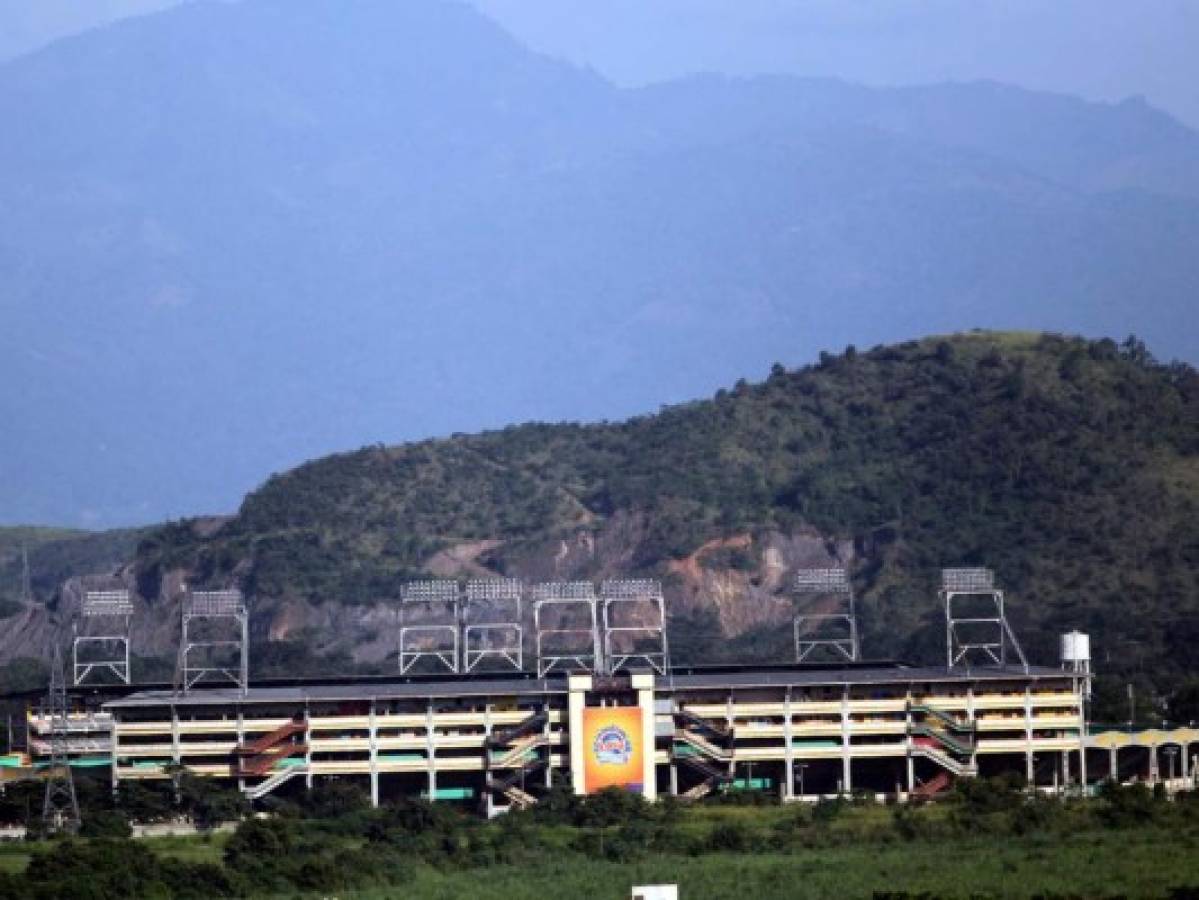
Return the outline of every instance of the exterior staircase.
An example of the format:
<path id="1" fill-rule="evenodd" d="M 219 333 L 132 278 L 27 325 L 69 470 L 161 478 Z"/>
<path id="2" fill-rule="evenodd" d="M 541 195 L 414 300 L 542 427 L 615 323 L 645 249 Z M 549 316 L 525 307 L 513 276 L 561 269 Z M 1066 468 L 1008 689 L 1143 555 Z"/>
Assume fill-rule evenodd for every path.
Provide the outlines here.
<path id="1" fill-rule="evenodd" d="M 928 738 L 918 739 L 911 751 L 912 755 L 923 757 L 935 763 L 948 772 L 958 776 L 971 777 L 977 774 L 977 769 L 972 763 L 960 761 L 938 747 Z"/>
<path id="2" fill-rule="evenodd" d="M 492 733 L 487 739 L 488 761 L 487 788 L 505 797 L 514 807 L 524 809 L 536 803 L 538 799 L 520 786 L 529 775 L 544 770 L 548 765 L 548 760 L 537 753 L 540 748 L 548 745 L 549 739 L 544 731 L 549 715 L 543 710 L 534 713 L 512 727 Z M 501 777 L 494 775 L 494 770 L 514 770 Z"/>
<path id="3" fill-rule="evenodd" d="M 679 709 L 674 712 L 675 727 L 672 746 L 672 759 L 683 766 L 702 776 L 702 780 L 680 796 L 687 800 L 696 800 L 706 795 L 716 788 L 734 781 L 726 766 L 733 758 L 732 744 L 734 735 L 731 729 L 696 715 L 684 709 Z"/>
<path id="4" fill-rule="evenodd" d="M 548 720 L 548 714 L 544 711 L 537 711 L 515 725 L 505 730 L 493 732 L 487 739 L 487 744 L 490 749 L 503 749 L 509 747 L 519 739 L 542 729 Z"/>
<path id="5" fill-rule="evenodd" d="M 268 794 L 280 785 L 293 777 L 307 773 L 307 764 L 302 764 L 286 766 L 275 772 L 261 782 L 246 788 L 244 795 L 251 800 L 259 799 Z"/>
<path id="6" fill-rule="evenodd" d="M 699 716 L 685 709 L 679 709 L 674 712 L 675 725 L 680 725 L 684 728 L 690 728 L 700 732 L 709 734 L 718 740 L 727 740 L 732 737 L 731 729 Z"/>
<path id="7" fill-rule="evenodd" d="M 501 778 L 489 776 L 486 783 L 488 788 L 504 796 L 517 808 L 526 808 L 536 803 L 536 798 L 519 786 L 528 776 L 544 769 L 547 765 L 547 761 L 543 759 L 535 759 L 516 771 Z"/>
<path id="8" fill-rule="evenodd" d="M 234 752 L 237 759 L 236 770 L 237 777 L 258 777 L 269 775 L 267 779 L 247 789 L 245 793 L 253 799 L 264 795 L 278 785 L 306 769 L 306 765 L 294 762 L 287 764 L 295 756 L 308 754 L 308 744 L 301 739 L 307 733 L 308 723 L 302 716 L 297 716 L 275 730 L 256 739 L 239 745 Z M 280 763 L 285 764 L 276 771 Z"/>
<path id="9" fill-rule="evenodd" d="M 682 798 L 688 800 L 695 800 L 707 795 L 715 788 L 733 782 L 733 777 L 728 771 L 716 767 L 698 757 L 686 756 L 676 756 L 677 761 L 702 775 L 703 780 L 682 794 Z"/>
<path id="10" fill-rule="evenodd" d="M 929 759 L 941 767 L 945 773 L 968 778 L 977 774 L 977 769 L 972 760 L 976 749 L 976 728 L 972 722 L 965 722 L 942 710 L 922 704 L 908 704 L 907 711 L 922 718 L 912 722 L 907 732 L 912 744 L 911 754 Z"/>
<path id="11" fill-rule="evenodd" d="M 949 790 L 953 783 L 953 776 L 947 771 L 941 770 L 933 778 L 914 788 L 909 796 L 909 800 L 920 802 L 927 801 Z"/>
<path id="12" fill-rule="evenodd" d="M 494 769 L 506 769 L 521 765 L 529 760 L 531 754 L 535 752 L 537 748 L 544 746 L 549 742 L 546 735 L 538 733 L 518 738 L 512 746 L 499 751 L 491 750 L 490 767 Z"/>
<path id="13" fill-rule="evenodd" d="M 944 747 L 953 753 L 966 756 L 973 754 L 975 747 L 973 740 L 960 737 L 931 727 L 925 724 L 913 724 L 908 733 L 914 737 L 922 737 Z"/>
<path id="14" fill-rule="evenodd" d="M 918 703 L 909 704 L 907 708 L 909 712 L 922 714 L 927 718 L 932 718 L 937 720 L 945 727 L 955 731 L 973 733 L 975 729 L 971 723 L 963 722 L 951 714 L 937 708 Z"/>

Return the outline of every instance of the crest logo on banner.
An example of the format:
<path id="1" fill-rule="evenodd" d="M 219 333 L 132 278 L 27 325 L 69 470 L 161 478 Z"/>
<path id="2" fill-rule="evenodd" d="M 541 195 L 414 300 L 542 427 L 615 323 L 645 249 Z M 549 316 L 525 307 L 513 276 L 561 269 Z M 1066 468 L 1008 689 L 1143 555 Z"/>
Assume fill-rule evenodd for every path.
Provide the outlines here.
<path id="1" fill-rule="evenodd" d="M 578 738 L 583 751 L 585 793 L 590 793 L 610 787 L 617 787 L 642 793 L 646 776 L 647 750 L 652 753 L 653 743 L 644 739 L 645 725 L 640 708 L 635 706 L 609 707 L 588 707 L 583 710 L 582 734 Z"/>
<path id="2" fill-rule="evenodd" d="M 598 763 L 606 765 L 624 765 L 632 758 L 633 749 L 632 742 L 627 733 L 617 725 L 611 725 L 601 729 L 597 734 L 593 743 L 593 752 Z"/>

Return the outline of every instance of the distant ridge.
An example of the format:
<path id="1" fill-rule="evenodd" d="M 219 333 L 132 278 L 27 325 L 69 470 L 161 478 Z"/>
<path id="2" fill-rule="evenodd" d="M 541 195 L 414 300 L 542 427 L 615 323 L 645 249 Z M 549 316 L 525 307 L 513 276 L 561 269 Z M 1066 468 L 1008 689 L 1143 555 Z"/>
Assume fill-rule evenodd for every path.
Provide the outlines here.
<path id="1" fill-rule="evenodd" d="M 1096 104 L 983 83 L 879 91 L 825 80 L 693 78 L 641 90 L 620 90 L 595 75 L 529 52 L 466 5 L 428 0 L 246 0 L 237 4 L 193 3 L 77 36 L 0 67 L 0 171 L 0 271 L 4 277 L 0 383 L 17 387 L 0 394 L 0 510 L 5 519 L 99 527 L 228 510 L 269 472 L 345 446 L 500 426 L 507 421 L 617 418 L 707 392 L 761 370 L 764 358 L 796 364 L 825 345 L 874 344 L 909 334 L 984 326 L 1143 335 L 1165 358 L 1199 359 L 1193 311 L 1199 269 L 1199 137 L 1145 103 Z"/>

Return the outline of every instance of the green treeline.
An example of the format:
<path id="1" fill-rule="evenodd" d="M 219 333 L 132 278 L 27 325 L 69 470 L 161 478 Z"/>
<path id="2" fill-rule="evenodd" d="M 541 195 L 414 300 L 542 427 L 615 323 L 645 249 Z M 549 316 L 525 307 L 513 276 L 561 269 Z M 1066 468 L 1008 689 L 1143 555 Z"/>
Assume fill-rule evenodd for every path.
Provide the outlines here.
<path id="1" fill-rule="evenodd" d="M 729 867 L 733 860 L 756 857 L 782 867 L 826 852 L 885 853 L 889 847 L 908 846 L 913 857 L 986 852 L 986 846 L 1042 857 L 1053 854 L 1085 837 L 1094 848 L 1155 838 L 1181 851 L 1199 841 L 1199 801 L 1185 794 L 1173 803 L 1143 787 L 1105 786 L 1096 800 L 1062 800 L 1028 795 L 1017 780 L 965 781 L 945 803 L 922 806 L 882 806 L 862 799 L 823 801 L 815 805 L 779 806 L 773 797 L 754 794 L 726 795 L 693 807 L 668 800 L 654 805 L 616 789 L 582 799 L 557 790 L 538 806 L 489 822 L 444 804 L 402 801 L 371 809 L 361 793 L 338 782 L 318 789 L 297 803 L 281 803 L 271 818 L 245 818 L 224 844 L 218 859 L 198 860 L 160 854 L 123 835 L 54 841 L 39 846 L 23 871 L 0 876 L 0 898 L 230 897 L 287 895 L 403 886 L 424 869 L 487 881 L 488 871 L 517 869 L 533 879 L 549 864 L 582 870 L 597 864 L 637 865 L 674 860 L 684 869 Z M 1144 886 L 1149 897 L 1149 886 L 1165 884 L 1175 898 L 1199 889 L 1199 865 L 1184 855 L 1164 862 Z M 1123 882 L 1129 881 L 1128 862 L 1116 853 L 1095 862 Z M 1038 886 L 1030 884 L 1008 894 L 1034 896 Z M 958 896 L 947 876 L 944 896 Z"/>

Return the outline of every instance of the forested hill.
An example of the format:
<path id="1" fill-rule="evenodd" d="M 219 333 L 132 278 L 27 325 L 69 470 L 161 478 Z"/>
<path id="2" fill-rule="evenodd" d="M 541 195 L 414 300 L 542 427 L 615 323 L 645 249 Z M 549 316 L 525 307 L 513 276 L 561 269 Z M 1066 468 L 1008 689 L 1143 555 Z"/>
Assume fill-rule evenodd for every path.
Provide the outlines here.
<path id="1" fill-rule="evenodd" d="M 219 583 L 236 576 L 257 599 L 271 636 L 302 635 L 320 611 L 348 604 L 366 608 L 395 597 L 400 580 L 422 573 L 465 574 L 493 571 L 533 577 L 595 577 L 650 572 L 666 578 L 680 653 L 722 631 L 732 638 L 725 652 L 776 651 L 790 571 L 840 557 L 855 568 L 867 654 L 939 659 L 943 630 L 935 599 L 936 570 L 944 565 L 985 564 L 997 569 L 1026 648 L 1043 663 L 1056 661 L 1056 634 L 1073 626 L 1093 633 L 1099 670 L 1174 675 L 1199 665 L 1199 376 L 1188 365 L 1158 365 L 1140 342 L 1091 341 L 1040 334 L 974 333 L 829 355 L 796 372 L 776 366 L 763 384 L 740 383 L 714 397 L 616 424 L 524 424 L 499 431 L 331 456 L 270 478 L 219 531 L 202 536 L 187 522 L 164 528 L 140 546 L 136 568 L 144 594 L 155 595 L 169 572 L 187 569 L 197 582 Z M 327 651 L 340 636 L 313 634 L 308 636 Z"/>

